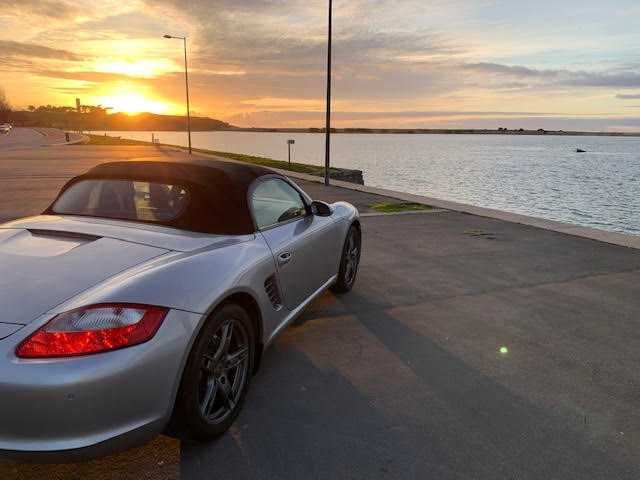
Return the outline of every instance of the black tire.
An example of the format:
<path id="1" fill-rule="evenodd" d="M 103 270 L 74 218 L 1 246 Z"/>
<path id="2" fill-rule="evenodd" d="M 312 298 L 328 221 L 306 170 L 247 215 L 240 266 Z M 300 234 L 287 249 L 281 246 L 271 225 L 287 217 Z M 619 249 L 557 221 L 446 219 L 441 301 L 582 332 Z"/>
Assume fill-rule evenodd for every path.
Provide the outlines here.
<path id="1" fill-rule="evenodd" d="M 228 430 L 240 412 L 245 400 L 249 386 L 255 355 L 255 334 L 252 321 L 245 309 L 230 302 L 218 308 L 206 322 L 194 343 L 185 368 L 168 433 L 181 438 L 199 441 L 207 441 L 217 438 Z M 233 374 L 223 368 L 236 360 L 242 363 Z M 230 329 L 231 333 L 226 350 L 220 341 Z M 246 346 L 246 359 L 240 354 L 242 345 Z M 221 357 L 214 363 L 215 358 L 219 353 Z M 237 358 L 229 359 L 235 354 L 239 354 Z"/>
<path id="2" fill-rule="evenodd" d="M 339 274 L 336 282 L 330 289 L 336 293 L 345 293 L 350 291 L 353 287 L 355 283 L 357 275 L 361 253 L 361 231 L 356 225 L 352 225 L 347 234 L 343 248 L 340 264 Z"/>

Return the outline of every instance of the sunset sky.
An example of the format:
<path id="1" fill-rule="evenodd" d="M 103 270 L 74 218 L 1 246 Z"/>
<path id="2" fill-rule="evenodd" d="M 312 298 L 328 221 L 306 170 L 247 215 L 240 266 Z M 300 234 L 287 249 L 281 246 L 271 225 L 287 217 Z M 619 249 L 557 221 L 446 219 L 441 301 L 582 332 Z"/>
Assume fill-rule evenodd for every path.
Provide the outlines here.
<path id="1" fill-rule="evenodd" d="M 335 0 L 334 5 L 334 121 L 337 126 L 393 127 L 511 127 L 599 130 L 640 130 L 640 2 L 636 0 L 526 0 Z M 326 0 L 97 0 L 89 2 L 48 0 L 4 0 L 0 9 L 0 85 L 15 108 L 36 104 L 74 105 L 77 96 L 83 103 L 113 107 L 114 111 L 183 114 L 184 106 L 182 42 L 161 38 L 164 33 L 189 36 L 192 108 L 196 114 L 215 117 L 242 126 L 322 126 L 326 43 Z"/>

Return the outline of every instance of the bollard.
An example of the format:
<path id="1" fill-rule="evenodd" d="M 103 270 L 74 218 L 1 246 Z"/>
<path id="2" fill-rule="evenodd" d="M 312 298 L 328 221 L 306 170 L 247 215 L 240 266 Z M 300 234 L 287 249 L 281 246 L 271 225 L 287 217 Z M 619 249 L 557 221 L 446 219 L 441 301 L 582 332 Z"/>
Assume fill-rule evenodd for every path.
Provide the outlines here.
<path id="1" fill-rule="evenodd" d="M 293 139 L 289 139 L 287 140 L 288 150 L 288 162 L 290 166 L 291 164 L 291 146 L 295 144 L 295 140 Z"/>
<path id="2" fill-rule="evenodd" d="M 70 140 L 70 136 L 68 132 L 65 132 L 65 137 L 67 144 Z"/>

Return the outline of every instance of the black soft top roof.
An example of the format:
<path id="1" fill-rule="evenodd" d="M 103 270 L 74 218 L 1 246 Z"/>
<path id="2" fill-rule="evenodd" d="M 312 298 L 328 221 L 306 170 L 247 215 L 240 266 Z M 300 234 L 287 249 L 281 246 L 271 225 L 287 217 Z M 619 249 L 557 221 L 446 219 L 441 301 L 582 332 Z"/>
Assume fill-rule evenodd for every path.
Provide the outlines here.
<path id="1" fill-rule="evenodd" d="M 255 227 L 248 203 L 248 189 L 257 178 L 267 175 L 279 175 L 274 171 L 258 166 L 207 159 L 180 159 L 165 161 L 145 161 L 141 160 L 113 162 L 98 165 L 84 174 L 70 180 L 61 190 L 60 195 L 72 185 L 82 180 L 106 178 L 146 181 L 184 186 L 189 191 L 190 197 L 189 206 L 177 219 L 161 224 L 182 229 L 208 233 L 241 235 L 255 232 Z M 53 214 L 50 206 L 44 214 Z"/>

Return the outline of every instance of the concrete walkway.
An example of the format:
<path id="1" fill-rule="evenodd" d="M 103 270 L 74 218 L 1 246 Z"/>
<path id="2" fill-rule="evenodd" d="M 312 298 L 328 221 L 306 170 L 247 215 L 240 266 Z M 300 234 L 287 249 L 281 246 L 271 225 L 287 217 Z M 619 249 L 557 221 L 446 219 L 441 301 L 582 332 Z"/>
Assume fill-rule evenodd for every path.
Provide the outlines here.
<path id="1" fill-rule="evenodd" d="M 287 329 L 265 356 L 262 370 L 255 378 L 244 410 L 229 434 L 209 445 L 181 445 L 162 438 L 140 449 L 80 466 L 47 467 L 29 466 L 0 467 L 0 478 L 75 478 L 108 478 L 118 471 L 118 478 L 175 478 L 180 471 L 183 479 L 418 478 L 457 479 L 640 479 L 640 377 L 640 251 L 519 224 L 453 212 L 363 218 L 363 258 L 356 289 L 346 296 L 324 295 L 311 306 L 297 324 Z M 13 188 L 9 201 L 0 198 L 0 216 L 7 218 L 36 212 L 50 201 L 64 178 L 112 158 L 159 157 L 180 153 L 144 147 L 67 147 L 8 155 L 0 154 L 0 189 Z M 302 181 L 298 182 L 315 198 L 330 201 L 348 199 L 364 210 L 381 197 Z"/>
<path id="2" fill-rule="evenodd" d="M 0 150 L 11 148 L 29 148 L 45 146 L 52 146 L 80 142 L 85 138 L 81 134 L 70 133 L 70 138 L 68 143 L 66 139 L 65 132 L 61 130 L 52 128 L 24 128 L 18 127 L 11 130 L 10 134 L 0 134 Z"/>

